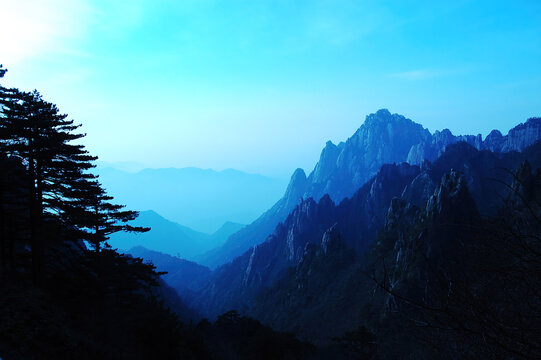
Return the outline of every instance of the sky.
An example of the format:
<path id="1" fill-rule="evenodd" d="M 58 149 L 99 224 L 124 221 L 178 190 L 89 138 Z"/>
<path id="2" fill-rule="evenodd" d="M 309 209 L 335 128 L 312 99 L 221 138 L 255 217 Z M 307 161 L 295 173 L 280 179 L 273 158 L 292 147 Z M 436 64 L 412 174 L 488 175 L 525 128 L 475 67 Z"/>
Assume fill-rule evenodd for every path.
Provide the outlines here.
<path id="1" fill-rule="evenodd" d="M 278 177 L 289 176 L 297 166 L 311 172 L 326 141 L 340 142 L 351 136 L 369 114 L 383 107 L 417 121 L 432 131 L 448 127 L 454 134 L 486 134 L 495 127 L 505 133 L 512 127 L 532 116 L 541 116 L 541 1 L 425 1 L 403 0 L 357 1 L 338 0 L 288 1 L 138 0 L 0 0 L 0 63 L 9 70 L 1 83 L 27 90 L 37 89 L 78 123 L 82 123 L 87 148 L 105 162 L 135 163 L 143 167 L 195 167 L 219 169 L 231 168 Z"/>

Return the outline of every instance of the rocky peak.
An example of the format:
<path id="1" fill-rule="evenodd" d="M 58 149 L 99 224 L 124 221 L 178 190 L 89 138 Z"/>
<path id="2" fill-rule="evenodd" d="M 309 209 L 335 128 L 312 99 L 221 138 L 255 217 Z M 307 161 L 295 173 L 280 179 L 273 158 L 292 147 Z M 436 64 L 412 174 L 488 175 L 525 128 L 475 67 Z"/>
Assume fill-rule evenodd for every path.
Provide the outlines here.
<path id="1" fill-rule="evenodd" d="M 419 207 L 423 207 L 426 201 L 434 192 L 436 186 L 426 170 L 417 175 L 411 183 L 407 185 L 402 194 L 401 197 L 404 200 L 412 203 Z"/>
<path id="2" fill-rule="evenodd" d="M 338 225 L 336 223 L 326 231 L 323 236 L 321 243 L 321 250 L 325 255 L 334 248 L 339 247 L 343 244 L 340 238 L 340 233 L 338 229 Z"/>
<path id="3" fill-rule="evenodd" d="M 296 169 L 291 177 L 290 181 L 285 193 L 284 197 L 287 207 L 291 206 L 290 205 L 298 203 L 299 199 L 301 199 L 305 191 L 307 184 L 307 180 L 306 175 L 303 169 L 300 168 Z"/>
<path id="4" fill-rule="evenodd" d="M 444 129 L 441 131 L 436 130 L 433 135 L 433 142 L 440 143 L 444 145 L 447 145 L 455 141 L 455 137 L 449 129 Z"/>
<path id="5" fill-rule="evenodd" d="M 435 219 L 451 223 L 455 221 L 460 222 L 469 222 L 480 217 L 475 203 L 470 193 L 467 188 L 463 175 L 457 171 L 452 170 L 443 176 L 441 182 L 436 188 L 433 195 L 429 198 L 426 207 L 426 214 L 428 218 Z"/>
<path id="6" fill-rule="evenodd" d="M 412 221 L 417 214 L 418 208 L 406 201 L 402 199 L 398 198 L 393 198 L 390 205 L 385 218 L 384 231 L 389 232 L 398 229 L 401 225 L 406 224 L 408 227 L 412 222 Z"/>
<path id="7" fill-rule="evenodd" d="M 381 109 L 376 112 L 367 116 L 365 121 L 361 127 L 356 132 L 352 138 L 358 138 L 358 141 L 372 143 L 380 141 L 384 139 L 389 140 L 401 140 L 405 134 L 401 131 L 416 133 L 417 137 L 424 139 L 430 136 L 429 131 L 425 129 L 420 125 L 407 118 L 402 115 L 396 114 L 392 114 L 386 109 Z"/>
<path id="8" fill-rule="evenodd" d="M 326 145 L 322 151 L 319 160 L 310 176 L 311 181 L 318 182 L 322 182 L 329 178 L 332 174 L 332 172 L 336 167 L 336 162 L 340 152 L 339 146 L 334 145 L 331 141 L 327 141 Z"/>
<path id="9" fill-rule="evenodd" d="M 502 147 L 505 140 L 504 136 L 503 136 L 499 130 L 492 130 L 489 134 L 485 139 L 483 144 L 483 148 L 494 152 L 500 151 Z"/>
<path id="10" fill-rule="evenodd" d="M 507 136 L 507 141 L 503 146 L 501 152 L 516 151 L 522 151 L 523 149 L 541 139 L 541 118 L 529 118 L 525 123 L 521 124 L 510 130 Z"/>
<path id="11" fill-rule="evenodd" d="M 521 151 L 541 139 L 541 118 L 530 118 L 524 123 L 518 125 L 510 130 L 507 135 L 503 136 L 498 130 L 493 130 L 485 139 L 482 145 L 482 148 L 495 152 L 500 152 Z"/>

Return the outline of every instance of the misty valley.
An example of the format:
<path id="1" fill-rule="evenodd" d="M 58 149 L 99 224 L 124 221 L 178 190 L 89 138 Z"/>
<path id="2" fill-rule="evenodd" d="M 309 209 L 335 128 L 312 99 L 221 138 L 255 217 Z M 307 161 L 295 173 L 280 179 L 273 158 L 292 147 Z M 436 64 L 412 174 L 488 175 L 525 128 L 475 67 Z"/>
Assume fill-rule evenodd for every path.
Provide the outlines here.
<path id="1" fill-rule="evenodd" d="M 347 141 L 326 144 L 314 169 L 308 175 L 298 168 L 278 196 L 279 181 L 236 171 L 217 172 L 194 169 L 145 170 L 134 173 L 94 166 L 96 158 L 75 141 L 83 137 L 75 124 L 38 93 L 1 87 L 0 159 L 1 263 L 0 352 L 3 359 L 149 359 L 341 359 L 450 358 L 540 358 L 541 272 L 541 118 L 530 118 L 503 135 L 496 129 L 488 135 L 455 135 L 446 129 L 432 133 L 408 118 L 382 109 L 369 116 Z M 211 191 L 213 198 L 199 216 L 214 219 L 248 220 L 246 225 L 227 221 L 209 234 L 164 218 L 154 210 L 172 213 L 193 203 L 181 203 L 186 193 L 175 191 L 176 184 L 185 186 L 194 200 Z M 148 209 L 139 213 L 116 203 L 101 182 L 107 182 L 132 204 L 142 195 Z M 252 199 L 255 207 L 268 206 L 255 218 L 239 210 L 235 198 Z M 273 205 L 264 196 L 276 197 Z"/>
<path id="2" fill-rule="evenodd" d="M 0 0 L 0 360 L 541 360 L 541 0 L 487 1 L 221 0 L 114 0 Z"/>

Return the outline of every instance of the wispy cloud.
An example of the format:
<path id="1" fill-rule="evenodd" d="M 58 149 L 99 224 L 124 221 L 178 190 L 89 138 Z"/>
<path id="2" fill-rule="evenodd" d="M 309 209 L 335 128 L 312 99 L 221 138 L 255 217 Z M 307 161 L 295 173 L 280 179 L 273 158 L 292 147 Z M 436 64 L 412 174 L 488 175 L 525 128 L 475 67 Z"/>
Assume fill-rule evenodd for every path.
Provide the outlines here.
<path id="1" fill-rule="evenodd" d="M 417 69 L 394 73 L 389 74 L 390 77 L 408 80 L 428 80 L 456 75 L 465 73 L 468 70 L 465 68 L 451 68 L 447 69 L 437 68 L 420 68 L 422 69 Z"/>

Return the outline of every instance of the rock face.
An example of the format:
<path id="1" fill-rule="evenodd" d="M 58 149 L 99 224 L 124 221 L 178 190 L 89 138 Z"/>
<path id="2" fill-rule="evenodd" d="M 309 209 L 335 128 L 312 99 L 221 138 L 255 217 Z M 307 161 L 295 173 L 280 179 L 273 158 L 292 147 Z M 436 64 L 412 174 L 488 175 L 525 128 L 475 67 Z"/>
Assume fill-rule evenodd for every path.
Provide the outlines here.
<path id="1" fill-rule="evenodd" d="M 346 197 L 350 196 L 375 174 L 383 164 L 405 162 L 411 147 L 430 138 L 430 132 L 419 125 L 401 115 L 391 113 L 384 109 L 372 114 L 368 115 L 363 125 L 346 142 L 336 146 L 328 142 L 322 153 L 319 161 L 314 170 L 308 178 L 309 184 L 305 194 L 319 200 L 324 194 L 329 194 L 333 200 L 340 201 Z"/>
<path id="2" fill-rule="evenodd" d="M 201 256 L 194 258 L 197 262 L 213 268 L 225 263 L 231 262 L 235 258 L 251 247 L 260 243 L 271 233 L 280 221 L 284 220 L 295 207 L 303 196 L 307 183 L 306 175 L 302 169 L 297 169 L 292 176 L 284 196 L 270 209 L 263 214 L 255 221 L 230 236 L 224 245 L 208 252 Z"/>
<path id="3" fill-rule="evenodd" d="M 329 195 L 325 195 L 317 202 L 311 198 L 301 201 L 283 223 L 279 224 L 265 242 L 258 244 L 230 263 L 218 268 L 214 273 L 211 280 L 192 304 L 207 316 L 212 317 L 231 309 L 246 310 L 251 307 L 256 296 L 264 287 L 268 287 L 284 276 L 288 268 L 297 266 L 305 257 L 311 245 L 321 248 L 322 256 L 333 252 L 336 247 L 336 238 L 340 236 L 340 242 L 353 253 L 362 253 L 375 238 L 384 221 L 387 208 L 392 198 L 400 195 L 404 189 L 419 173 L 419 167 L 404 163 L 399 165 L 386 165 L 350 199 L 346 199 L 336 206 Z"/>
<path id="4" fill-rule="evenodd" d="M 437 218 L 443 221 L 450 219 L 457 221 L 475 220 L 480 217 L 477 207 L 466 186 L 464 176 L 455 170 L 452 170 L 443 176 L 441 181 L 434 193 L 428 200 L 426 206 L 427 217 L 432 218 Z M 451 214 L 451 209 L 461 208 L 460 214 Z"/>
<path id="5" fill-rule="evenodd" d="M 509 131 L 508 135 L 501 137 L 501 133 L 493 131 L 486 138 L 483 144 L 483 148 L 496 152 L 522 151 L 523 150 L 537 141 L 541 138 L 541 118 L 529 118 L 526 122 L 515 127 Z"/>
<path id="6" fill-rule="evenodd" d="M 280 221 L 284 220 L 301 198 L 313 197 L 316 201 L 326 194 L 330 195 L 331 199 L 337 203 L 351 196 L 385 164 L 407 162 L 413 165 L 421 165 L 426 161 L 435 162 L 450 145 L 461 142 L 468 144 L 472 150 L 488 150 L 495 152 L 521 151 L 541 138 L 541 118 L 533 118 L 510 130 L 508 135 L 503 136 L 499 131 L 493 131 L 483 140 L 481 135 L 466 135 L 454 136 L 448 128 L 432 134 L 420 125 L 398 114 L 392 114 L 386 108 L 368 116 L 362 126 L 348 140 L 337 145 L 327 142 L 315 167 L 307 178 L 300 168 L 294 173 L 284 197 L 253 223 L 230 237 L 224 246 L 196 259 L 207 266 L 214 267 L 232 260 L 254 245 L 263 242 Z M 425 192 L 433 190 L 433 185 L 424 182 Z M 415 188 L 420 191 L 418 184 Z"/>

